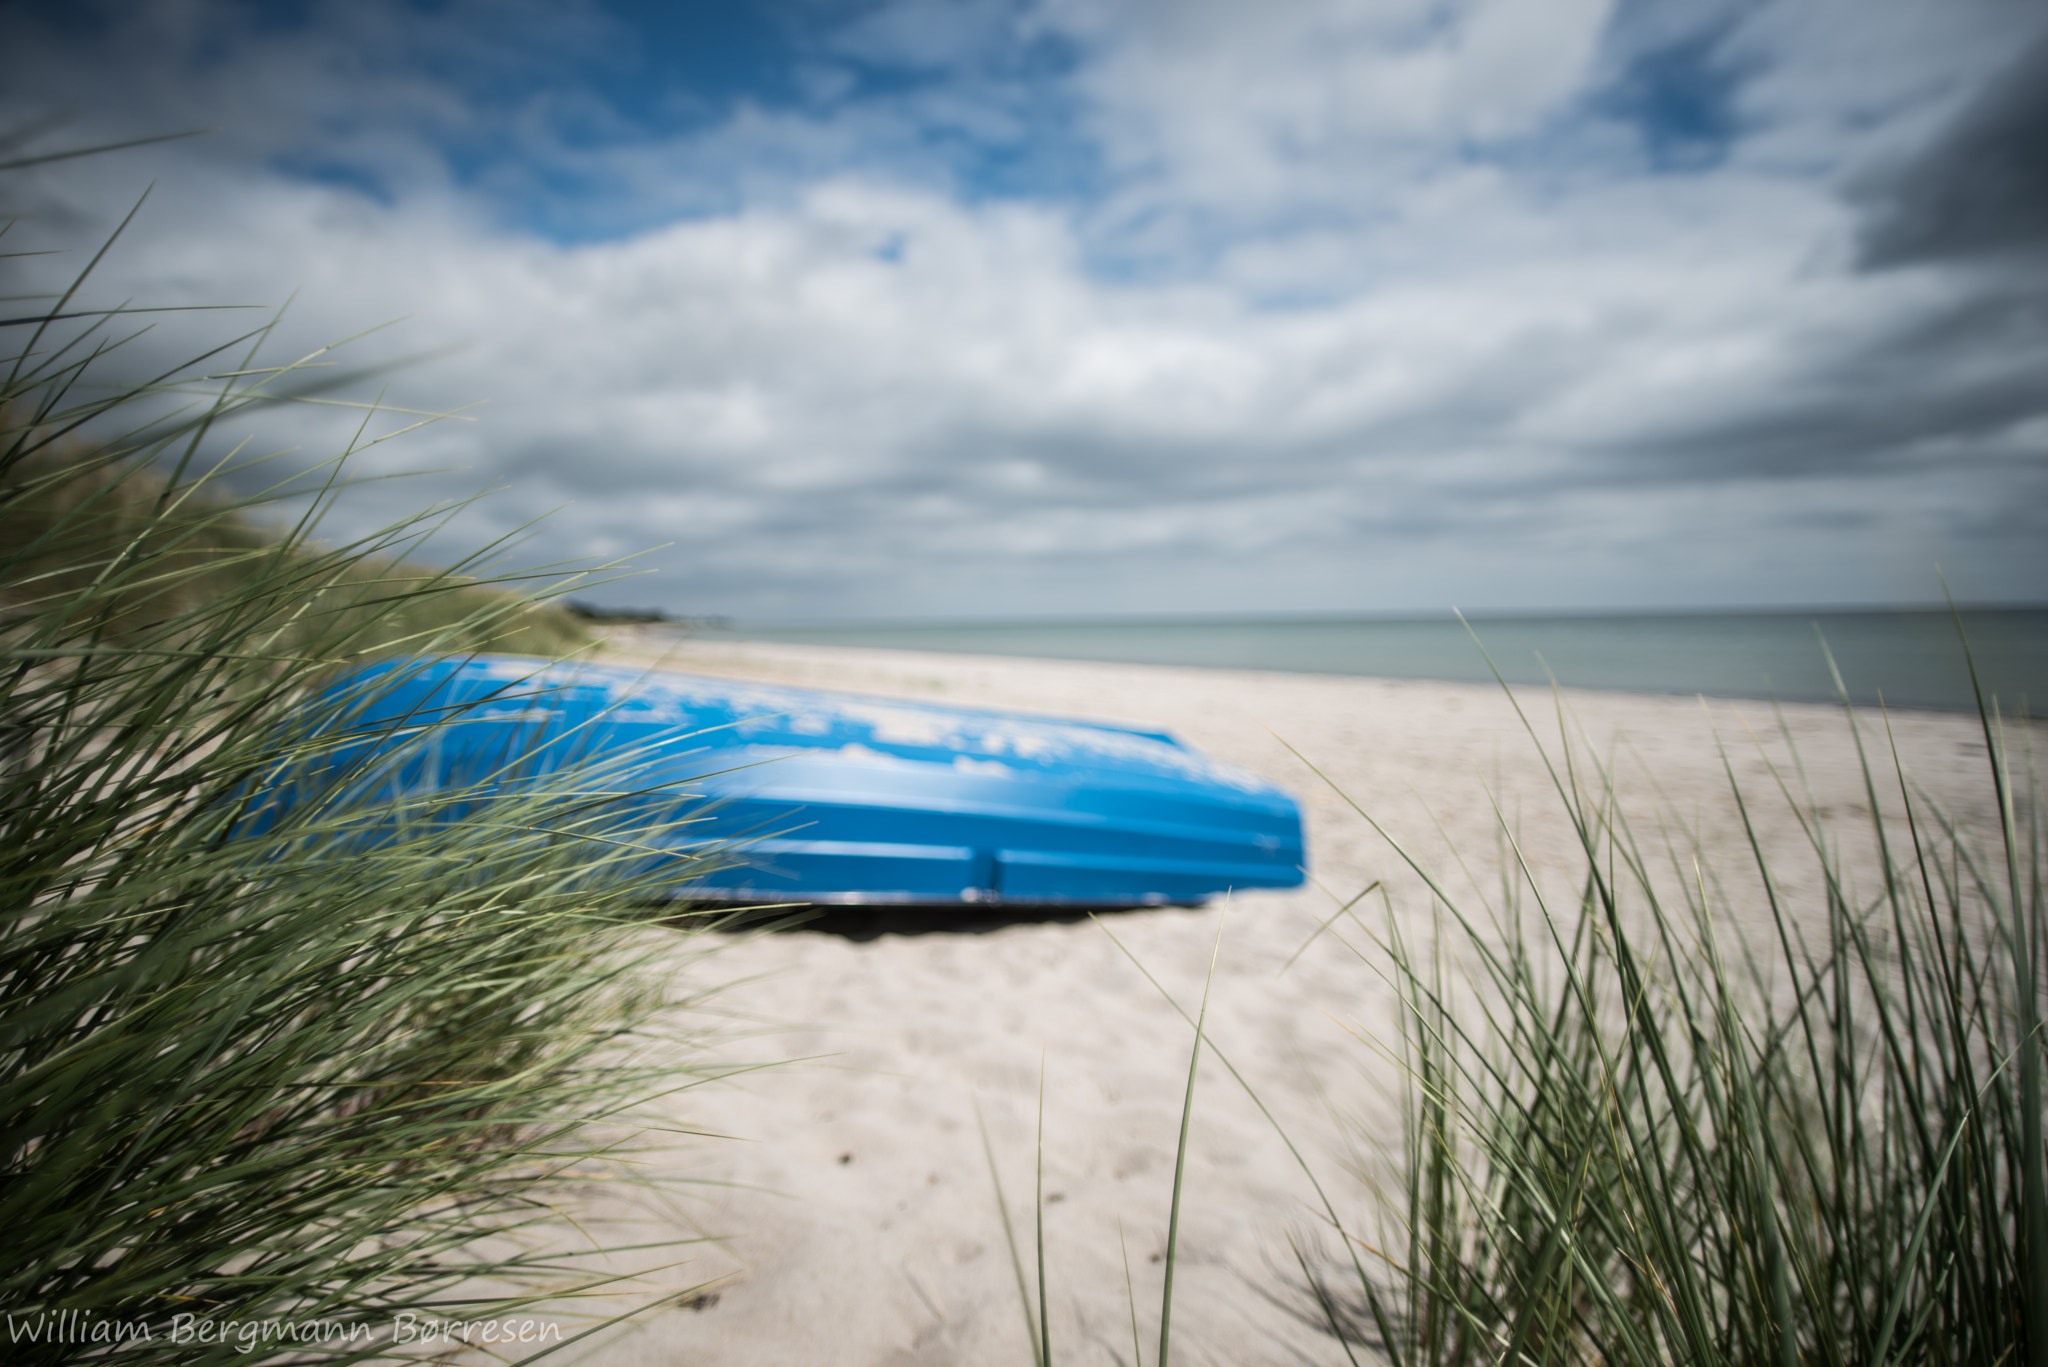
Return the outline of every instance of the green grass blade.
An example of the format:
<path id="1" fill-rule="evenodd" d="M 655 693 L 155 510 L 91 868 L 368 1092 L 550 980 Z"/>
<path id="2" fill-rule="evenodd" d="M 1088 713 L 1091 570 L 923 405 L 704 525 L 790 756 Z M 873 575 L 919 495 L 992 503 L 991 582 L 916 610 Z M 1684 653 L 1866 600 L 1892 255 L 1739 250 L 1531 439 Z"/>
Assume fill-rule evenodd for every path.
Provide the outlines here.
<path id="1" fill-rule="evenodd" d="M 1157 1367 L 1168 1367 L 1170 1360 L 1171 1317 L 1187 1149 L 1191 1126 L 1195 1087 L 1205 1040 L 1206 1013 L 1228 910 L 1227 901 L 1219 921 L 1199 1011 L 1197 1015 L 1177 1145 L 1164 1262 L 1164 1278 L 1161 1299 L 1161 1325 L 1156 1359 Z"/>

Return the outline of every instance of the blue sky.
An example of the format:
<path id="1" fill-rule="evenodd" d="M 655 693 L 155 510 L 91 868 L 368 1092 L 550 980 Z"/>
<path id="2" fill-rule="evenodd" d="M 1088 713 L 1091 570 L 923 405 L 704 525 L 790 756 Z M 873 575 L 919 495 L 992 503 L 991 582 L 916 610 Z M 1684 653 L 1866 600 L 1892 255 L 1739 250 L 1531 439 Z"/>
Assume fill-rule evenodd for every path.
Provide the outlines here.
<path id="1" fill-rule="evenodd" d="M 449 555 L 545 515 L 520 553 L 539 560 L 643 554 L 644 578 L 598 595 L 695 612 L 790 618 L 1697 606 L 1929 601 L 1938 563 L 1967 598 L 2048 601 L 2048 169 L 2048 22 L 2020 0 L 920 0 L 673 4 L 485 2 L 16 4 L 0 54 L 0 128 L 40 128 L 28 151 L 205 126 L 208 136 L 11 175 L 21 240 L 74 247 L 156 188 L 95 287 L 111 298 L 292 302 L 275 345 L 305 349 L 402 317 L 349 351 L 364 364 L 429 354 L 384 380 L 389 403 L 470 412 L 365 455 L 367 473 L 428 472 L 362 493 L 337 529 L 487 485 L 500 491 L 450 527 Z M 330 411 L 274 412 L 250 436 L 310 459 L 344 439 Z M 172 320 L 133 346 L 138 366 L 200 344 L 205 328 Z M 44 288 L 65 258 L 23 258 L 6 293 Z"/>

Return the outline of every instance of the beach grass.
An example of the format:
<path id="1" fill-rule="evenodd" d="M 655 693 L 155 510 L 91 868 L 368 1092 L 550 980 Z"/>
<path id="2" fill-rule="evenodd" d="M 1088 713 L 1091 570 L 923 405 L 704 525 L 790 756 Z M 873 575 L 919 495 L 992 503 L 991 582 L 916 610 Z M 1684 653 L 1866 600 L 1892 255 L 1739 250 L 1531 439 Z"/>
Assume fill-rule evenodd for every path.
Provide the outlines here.
<path id="1" fill-rule="evenodd" d="M 446 569 L 423 568 L 417 550 L 445 508 L 336 546 L 317 539 L 324 516 L 347 491 L 346 460 L 384 416 L 375 404 L 314 495 L 276 527 L 259 463 L 222 449 L 221 424 L 285 397 L 298 366 L 262 364 L 259 332 L 171 377 L 93 387 L 117 347 L 99 317 L 66 324 L 86 277 L 13 333 L 0 390 L 0 918 L 0 1220 L 10 1252 L 0 1273 L 11 1361 L 247 1362 L 280 1353 L 343 1362 L 382 1354 L 393 1319 L 473 1321 L 571 1292 L 619 1289 L 572 1220 L 579 1190 L 631 1181 L 636 1108 L 707 1074 L 687 1025 L 689 937 L 662 925 L 661 897 L 694 866 L 648 856 L 689 812 L 688 794 L 639 792 L 596 759 L 538 780 L 425 790 L 390 781 L 441 722 L 365 723 L 370 697 L 321 691 L 344 669 L 378 654 L 433 656 L 509 647 L 552 654 L 584 639 L 527 575 L 494 573 L 487 552 Z M 205 1344 L 170 1336 L 176 1316 L 222 1326 L 269 1326 Z M 665 1293 L 689 1290 L 681 1271 L 659 1281 Z"/>
<path id="2" fill-rule="evenodd" d="M 2043 850 L 2047 844 L 2032 753 L 2014 752 L 1993 700 L 1984 700 L 1985 785 L 1999 824 L 1987 845 L 1917 791 L 1889 744 L 1887 719 L 1846 713 L 1862 759 L 1868 826 L 1840 830 L 1806 789 L 1796 761 L 1775 770 L 1776 792 L 1731 791 L 1749 839 L 1746 861 L 1717 860 L 1677 835 L 1683 824 L 1625 810 L 1611 772 L 1561 723 L 1547 763 L 1583 856 L 1583 883 L 1564 901 L 1545 894 L 1505 819 L 1501 894 L 1476 900 L 1402 850 L 1435 901 L 1427 939 L 1345 912 L 1362 970 L 1388 974 L 1404 1004 L 1397 1054 L 1406 1079 L 1405 1141 L 1390 1182 L 1374 1178 L 1384 1219 L 1375 1231 L 1339 1230 L 1349 1254 L 1304 1269 L 1304 1301 L 1356 1362 L 1359 1349 L 1394 1363 L 2040 1363 L 2048 1359 L 2048 1210 L 2042 1130 Z M 1763 827 L 1793 822 L 1810 853 L 1804 870 L 1766 858 Z M 1877 857 L 1877 885 L 1856 886 L 1844 851 L 1859 839 Z"/>
<path id="3" fill-rule="evenodd" d="M 146 632 L 164 619 L 232 599 L 243 587 L 266 576 L 295 575 L 300 600 L 295 620 L 270 624 L 275 645 L 314 643 L 352 659 L 425 646 L 556 656 L 590 644 L 590 635 L 578 618 L 553 600 L 527 591 L 532 575 L 491 577 L 478 562 L 442 569 L 407 556 L 448 510 L 373 532 L 351 546 L 327 547 L 310 535 L 346 481 L 328 480 L 327 497 L 284 524 L 264 461 L 246 461 L 207 477 L 176 482 L 147 453 L 163 454 L 166 434 L 145 429 L 98 442 L 58 434 L 82 415 L 40 411 L 17 395 L 0 414 L 10 445 L 0 512 L 0 543 L 10 547 L 9 577 L 0 587 L 0 619 L 90 608 L 102 635 L 118 640 Z M 99 583 L 111 568 L 141 561 L 153 567 L 148 575 L 121 574 L 118 590 Z"/>
<path id="4" fill-rule="evenodd" d="M 1367 976 L 1395 989 L 1397 1034 L 1364 1041 L 1400 1078 L 1403 1112 L 1400 1146 L 1355 1167 L 1369 1217 L 1312 1157 L 1328 1137 L 1289 1132 L 1204 1023 L 1207 1006 L 1177 1000 L 1104 922 L 1103 929 L 1195 1034 L 1167 1223 L 1178 1224 L 1197 1062 L 1210 1058 L 1263 1112 L 1311 1189 L 1327 1240 L 1287 1239 L 1297 1270 L 1290 1313 L 1325 1330 L 1337 1361 L 1405 1364 L 1934 1363 L 2011 1367 L 2048 1361 L 2048 1156 L 2042 1134 L 2048 829 L 2034 756 L 1988 696 L 1981 710 L 1987 825 L 1936 805 L 1902 764 L 1885 714 L 1859 714 L 1842 701 L 1863 784 L 1862 823 L 1842 824 L 1808 784 L 1788 725 L 1768 793 L 1744 790 L 1724 740 L 1722 765 L 1745 845 L 1708 849 L 1678 813 L 1626 804 L 1614 769 L 1577 736 L 1561 700 L 1552 741 L 1521 712 L 1576 841 L 1582 879 L 1562 900 L 1535 874 L 1533 853 L 1498 806 L 1498 879 L 1448 877 L 1399 843 L 1371 812 L 1352 804 L 1418 877 L 1430 909 L 1417 919 L 1381 888 L 1383 918 L 1352 897 L 1325 925 Z M 1172 1278 L 1166 1279 L 1153 1354 L 1132 1343 L 1137 1367 L 1171 1363 Z M 1796 832 L 1803 861 L 1771 854 L 1778 831 Z M 1354 1135 L 1337 1148 L 1372 1155 L 1374 1136 Z M 1040 1330 L 1032 1360 L 1058 1361 Z"/>

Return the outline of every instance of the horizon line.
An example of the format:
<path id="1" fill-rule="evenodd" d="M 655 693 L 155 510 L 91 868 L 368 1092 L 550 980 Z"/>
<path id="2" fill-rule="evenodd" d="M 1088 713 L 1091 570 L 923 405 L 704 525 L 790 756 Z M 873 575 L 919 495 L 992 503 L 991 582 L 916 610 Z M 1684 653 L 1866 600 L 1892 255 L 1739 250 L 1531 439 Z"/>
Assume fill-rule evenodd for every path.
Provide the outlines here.
<path id="1" fill-rule="evenodd" d="M 1182 612 L 966 617 L 764 618 L 717 614 L 675 614 L 670 622 L 713 630 L 748 628 L 809 629 L 921 629 L 1115 625 L 1213 625 L 1259 623 L 1316 623 L 1374 621 L 1456 621 L 1461 610 L 1450 608 L 1373 611 Z M 2048 602 L 1962 602 L 1958 603 L 1836 604 L 1793 606 L 1700 606 L 1645 608 L 1485 608 L 1461 612 L 1469 621 L 1738 616 L 1839 616 L 2016 613 L 2048 612 Z"/>

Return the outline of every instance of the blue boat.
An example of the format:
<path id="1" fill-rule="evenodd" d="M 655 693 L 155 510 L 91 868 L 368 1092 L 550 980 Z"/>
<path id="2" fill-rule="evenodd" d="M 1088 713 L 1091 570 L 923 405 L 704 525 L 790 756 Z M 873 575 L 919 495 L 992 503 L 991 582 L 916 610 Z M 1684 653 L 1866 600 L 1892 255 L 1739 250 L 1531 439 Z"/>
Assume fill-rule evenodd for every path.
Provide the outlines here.
<path id="1" fill-rule="evenodd" d="M 694 820 L 659 837 L 677 855 L 729 850 L 731 860 L 676 888 L 676 896 L 698 901 L 851 903 L 1190 904 L 1233 889 L 1294 887 L 1305 879 L 1300 811 L 1290 795 L 1253 774 L 1195 753 L 1168 734 L 1087 721 L 990 711 L 585 663 L 490 656 L 382 661 L 350 673 L 327 689 L 325 716 L 345 716 L 346 741 L 327 752 L 328 771 L 405 792 L 524 782 L 594 759 L 612 761 L 612 783 L 688 796 Z"/>

